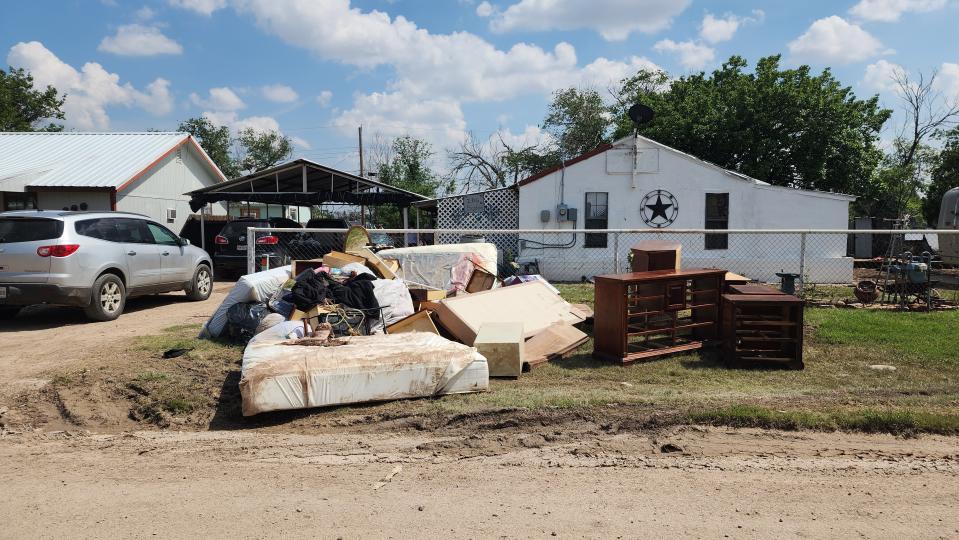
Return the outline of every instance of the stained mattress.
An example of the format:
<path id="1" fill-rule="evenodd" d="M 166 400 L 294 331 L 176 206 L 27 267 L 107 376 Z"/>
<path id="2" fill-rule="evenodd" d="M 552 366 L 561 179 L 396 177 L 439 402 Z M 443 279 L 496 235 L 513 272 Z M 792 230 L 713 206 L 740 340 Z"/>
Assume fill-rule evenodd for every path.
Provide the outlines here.
<path id="1" fill-rule="evenodd" d="M 488 390 L 489 378 L 486 359 L 473 348 L 430 333 L 408 333 L 392 335 L 353 336 L 346 345 L 327 347 L 280 344 L 288 339 L 279 332 L 268 332 L 256 336 L 246 348 L 243 357 L 240 385 L 243 416 L 249 416 L 269 411 L 299 409 L 344 404 L 484 391 Z"/>

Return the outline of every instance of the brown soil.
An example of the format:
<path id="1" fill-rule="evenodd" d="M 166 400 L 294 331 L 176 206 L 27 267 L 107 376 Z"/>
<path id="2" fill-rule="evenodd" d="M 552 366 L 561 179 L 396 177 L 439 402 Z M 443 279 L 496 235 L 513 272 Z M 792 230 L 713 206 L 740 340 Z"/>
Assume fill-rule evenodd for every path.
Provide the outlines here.
<path id="1" fill-rule="evenodd" d="M 690 427 L 645 431 L 597 430 L 571 434 L 574 424 L 532 427 L 528 424 L 482 425 L 482 420 L 465 419 L 449 432 L 294 434 L 260 430 L 239 432 L 146 432 L 99 435 L 70 432 L 7 434 L 0 438 L 0 482 L 4 487 L 0 513 L 18 518 L 5 521 L 1 537 L 289 537 L 585 537 L 782 537 L 953 538 L 959 535 L 959 453 L 955 439 L 934 437 L 904 440 L 889 436 L 777 432 Z"/>

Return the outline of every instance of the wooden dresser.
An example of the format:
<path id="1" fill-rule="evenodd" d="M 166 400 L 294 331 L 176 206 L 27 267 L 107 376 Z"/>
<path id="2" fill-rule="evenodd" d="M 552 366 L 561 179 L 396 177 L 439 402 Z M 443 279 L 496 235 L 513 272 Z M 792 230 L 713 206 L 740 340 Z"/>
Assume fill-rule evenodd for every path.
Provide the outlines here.
<path id="1" fill-rule="evenodd" d="M 725 271 L 710 269 L 684 269 L 679 271 L 665 270 L 595 276 L 594 357 L 626 363 L 632 361 L 701 348 L 705 344 L 719 343 L 720 298 Z"/>
<path id="2" fill-rule="evenodd" d="M 726 362 L 730 367 L 741 367 L 758 364 L 779 364 L 792 369 L 803 369 L 803 301 L 797 297 L 776 291 L 772 294 L 764 294 L 759 289 L 742 294 L 723 294 L 723 332 L 724 336 L 723 355 Z"/>

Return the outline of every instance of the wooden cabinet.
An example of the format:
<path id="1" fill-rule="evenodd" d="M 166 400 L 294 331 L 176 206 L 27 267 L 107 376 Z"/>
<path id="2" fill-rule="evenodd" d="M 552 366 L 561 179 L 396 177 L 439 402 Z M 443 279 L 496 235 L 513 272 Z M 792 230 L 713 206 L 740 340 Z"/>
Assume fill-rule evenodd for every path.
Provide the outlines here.
<path id="1" fill-rule="evenodd" d="M 723 356 L 729 366 L 738 367 L 760 363 L 784 365 L 793 369 L 803 369 L 802 351 L 803 345 L 803 301 L 795 296 L 781 294 L 723 294 Z"/>
<path id="2" fill-rule="evenodd" d="M 594 357 L 626 362 L 700 348 L 705 344 L 718 343 L 719 337 L 720 297 L 725 270 L 687 269 L 678 271 L 666 270 L 595 276 Z"/>

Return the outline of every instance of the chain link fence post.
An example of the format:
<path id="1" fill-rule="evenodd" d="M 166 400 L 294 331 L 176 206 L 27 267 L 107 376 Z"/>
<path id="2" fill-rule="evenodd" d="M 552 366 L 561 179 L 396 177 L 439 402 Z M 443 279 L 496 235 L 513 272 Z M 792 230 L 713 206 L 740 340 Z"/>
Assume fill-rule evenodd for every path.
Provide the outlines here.
<path id="1" fill-rule="evenodd" d="M 803 232 L 800 235 L 800 259 L 799 270 L 800 284 L 799 289 L 797 292 L 800 297 L 804 292 L 807 278 L 806 273 L 806 247 L 807 233 Z"/>
<path id="2" fill-rule="evenodd" d="M 619 241 L 620 233 L 616 232 L 617 233 L 613 233 L 613 273 L 620 273 L 620 262 Z"/>

